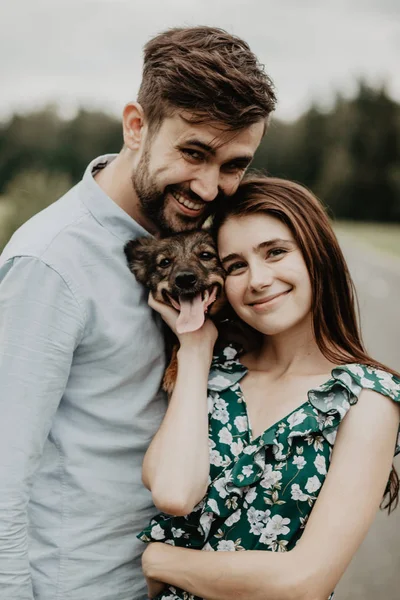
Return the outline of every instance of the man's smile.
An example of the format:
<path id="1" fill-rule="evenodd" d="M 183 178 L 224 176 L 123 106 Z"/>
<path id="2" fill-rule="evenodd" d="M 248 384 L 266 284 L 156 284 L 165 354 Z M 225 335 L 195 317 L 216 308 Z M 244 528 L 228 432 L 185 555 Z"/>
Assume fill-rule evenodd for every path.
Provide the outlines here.
<path id="1" fill-rule="evenodd" d="M 198 216 L 204 209 L 205 203 L 201 201 L 195 201 L 187 197 L 187 196 L 176 190 L 170 190 L 170 192 L 173 197 L 181 207 L 183 207 L 185 213 L 194 216 Z"/>

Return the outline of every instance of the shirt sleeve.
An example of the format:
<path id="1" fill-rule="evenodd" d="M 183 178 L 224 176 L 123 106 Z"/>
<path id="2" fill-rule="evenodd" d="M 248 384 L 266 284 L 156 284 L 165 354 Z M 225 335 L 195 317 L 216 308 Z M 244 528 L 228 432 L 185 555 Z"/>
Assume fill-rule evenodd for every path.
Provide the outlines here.
<path id="1" fill-rule="evenodd" d="M 36 258 L 28 257 L 18 257 L 10 260 L 0 266 L 0 582 L 1 598 L 32 600 L 33 596 L 28 556 L 27 513 L 30 480 L 38 466 L 53 417 L 62 398 L 68 379 L 74 351 L 82 335 L 84 326 L 83 311 L 67 283 L 55 270 Z"/>

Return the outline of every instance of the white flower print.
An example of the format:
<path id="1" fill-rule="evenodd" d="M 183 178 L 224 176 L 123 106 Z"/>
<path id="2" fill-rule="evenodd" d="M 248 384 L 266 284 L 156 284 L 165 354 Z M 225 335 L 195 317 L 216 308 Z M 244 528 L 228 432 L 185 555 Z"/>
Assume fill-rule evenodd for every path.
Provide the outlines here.
<path id="1" fill-rule="evenodd" d="M 214 514 L 210 512 L 205 512 L 201 514 L 199 521 L 201 528 L 203 529 L 205 538 L 207 538 L 208 535 L 212 524 L 214 520 Z"/>
<path id="2" fill-rule="evenodd" d="M 266 534 L 270 536 L 286 535 L 290 532 L 290 528 L 286 526 L 290 523 L 290 518 L 285 518 L 280 515 L 275 515 L 269 519 L 266 525 Z"/>
<path id="3" fill-rule="evenodd" d="M 211 416 L 211 418 L 212 418 L 219 421 L 224 425 L 228 423 L 229 421 L 229 414 L 227 410 L 215 410 Z"/>
<path id="4" fill-rule="evenodd" d="M 227 360 L 231 360 L 236 357 L 237 352 L 233 347 L 229 346 L 224 348 L 223 353 Z"/>
<path id="5" fill-rule="evenodd" d="M 237 416 L 234 421 L 234 424 L 239 432 L 243 432 L 247 431 L 248 427 L 248 421 L 246 416 Z"/>
<path id="6" fill-rule="evenodd" d="M 222 399 L 219 395 L 217 395 L 214 402 L 215 408 L 218 410 L 226 410 L 228 407 L 228 405 L 226 401 Z"/>
<path id="7" fill-rule="evenodd" d="M 251 487 L 247 493 L 246 494 L 244 499 L 248 504 L 252 504 L 258 495 L 256 490 L 255 487 Z"/>
<path id="8" fill-rule="evenodd" d="M 275 442 L 273 446 L 273 450 L 274 454 L 276 460 L 280 461 L 285 459 L 285 456 L 283 452 L 284 448 L 283 444 L 279 442 Z"/>
<path id="9" fill-rule="evenodd" d="M 249 445 L 245 447 L 243 452 L 245 453 L 243 454 L 249 455 L 254 454 L 257 450 L 257 446 L 253 445 Z"/>
<path id="10" fill-rule="evenodd" d="M 298 501 L 307 501 L 309 496 L 302 491 L 299 485 L 300 484 L 293 484 L 291 487 L 291 496 L 293 500 Z"/>
<path id="11" fill-rule="evenodd" d="M 268 545 L 276 539 L 276 534 L 272 533 L 268 531 L 266 526 L 263 526 L 263 528 L 260 532 L 260 542 L 264 544 Z"/>
<path id="12" fill-rule="evenodd" d="M 250 525 L 250 531 L 253 535 L 260 536 L 262 532 L 265 528 L 265 524 L 261 521 L 256 521 L 258 522 L 252 523 Z"/>
<path id="13" fill-rule="evenodd" d="M 321 487 L 321 483 L 317 476 L 312 476 L 314 477 L 308 478 L 305 488 L 310 494 L 316 491 Z"/>
<path id="14" fill-rule="evenodd" d="M 400 392 L 400 384 L 396 383 L 391 374 L 380 369 L 375 369 L 375 374 L 380 381 L 382 385 L 387 391 L 395 393 Z"/>
<path id="15" fill-rule="evenodd" d="M 361 377 L 364 375 L 364 371 L 362 367 L 360 365 L 356 364 L 352 364 L 347 366 L 348 370 L 358 376 Z"/>
<path id="16" fill-rule="evenodd" d="M 372 389 L 375 387 L 375 382 L 365 377 L 361 377 L 360 379 L 360 383 L 362 387 Z"/>
<path id="17" fill-rule="evenodd" d="M 180 538 L 185 533 L 183 529 L 180 528 L 176 528 L 172 527 L 171 530 L 172 534 L 174 538 Z"/>
<path id="18" fill-rule="evenodd" d="M 220 513 L 217 503 L 214 499 L 209 499 L 207 502 L 208 505 L 215 514 L 219 515 Z"/>
<path id="19" fill-rule="evenodd" d="M 218 493 L 221 498 L 224 499 L 228 496 L 228 493 L 226 489 L 226 483 L 225 478 L 220 478 L 215 481 L 214 486 Z"/>
<path id="20" fill-rule="evenodd" d="M 226 488 L 227 484 L 231 481 L 231 476 L 232 470 L 229 470 L 225 471 L 224 475 L 219 478 L 214 482 L 214 486 L 218 493 L 221 498 L 224 499 L 228 496 L 228 492 Z"/>
<path id="21" fill-rule="evenodd" d="M 247 518 L 250 524 L 254 524 L 258 522 L 263 522 L 264 524 L 269 517 L 270 515 L 270 510 L 263 511 L 255 509 L 254 507 L 250 507 L 250 508 L 247 512 Z"/>
<path id="22" fill-rule="evenodd" d="M 211 450 L 209 455 L 210 457 L 210 464 L 214 465 L 215 466 L 222 466 L 223 464 L 223 460 L 221 455 L 218 451 L 213 449 L 214 450 Z"/>
<path id="23" fill-rule="evenodd" d="M 228 429 L 227 427 L 224 427 L 219 431 L 218 435 L 220 442 L 224 444 L 231 445 L 233 441 L 233 439 L 232 435 Z"/>
<path id="24" fill-rule="evenodd" d="M 242 472 L 245 477 L 249 477 L 253 472 L 253 466 L 251 465 L 247 465 L 242 468 Z"/>
<path id="25" fill-rule="evenodd" d="M 314 464 L 319 474 L 323 475 L 327 475 L 326 461 L 325 457 L 318 453 L 314 461 Z"/>
<path id="26" fill-rule="evenodd" d="M 297 425 L 302 423 L 307 417 L 308 416 L 304 413 L 304 409 L 300 409 L 289 416 L 287 420 L 288 420 L 290 428 L 293 429 L 293 427 Z"/>
<path id="27" fill-rule="evenodd" d="M 215 375 L 214 377 L 210 378 L 208 383 L 221 388 L 225 388 L 229 386 L 230 385 L 230 381 L 228 378 L 224 377 L 221 375 Z"/>
<path id="28" fill-rule="evenodd" d="M 250 532 L 255 535 L 260 536 L 265 527 L 265 523 L 267 522 L 270 515 L 270 510 L 264 511 L 257 510 L 253 507 L 249 507 L 251 508 L 247 511 L 247 518 L 249 522 L 250 526 Z"/>
<path id="29" fill-rule="evenodd" d="M 241 439 L 239 439 L 235 442 L 232 442 L 231 447 L 232 454 L 235 456 L 238 456 L 243 450 L 243 443 Z"/>
<path id="30" fill-rule="evenodd" d="M 229 527 L 233 525 L 235 523 L 239 521 L 241 514 L 241 509 L 238 509 L 231 515 L 226 519 L 225 524 Z"/>
<path id="31" fill-rule="evenodd" d="M 303 469 L 303 468 L 307 463 L 304 457 L 302 456 L 295 455 L 293 459 L 293 464 L 296 465 L 299 470 Z"/>
<path id="32" fill-rule="evenodd" d="M 218 542 L 217 549 L 219 551 L 235 551 L 235 545 L 233 541 L 231 540 L 220 540 L 222 541 Z"/>
<path id="33" fill-rule="evenodd" d="M 153 526 L 151 530 L 151 537 L 156 540 L 161 540 L 165 539 L 165 535 L 164 531 L 158 523 L 157 525 Z"/>
<path id="34" fill-rule="evenodd" d="M 267 464 L 264 471 L 263 477 L 260 481 L 260 485 L 266 489 L 271 489 L 276 483 L 282 479 L 282 473 L 279 471 L 274 471 L 271 464 Z"/>

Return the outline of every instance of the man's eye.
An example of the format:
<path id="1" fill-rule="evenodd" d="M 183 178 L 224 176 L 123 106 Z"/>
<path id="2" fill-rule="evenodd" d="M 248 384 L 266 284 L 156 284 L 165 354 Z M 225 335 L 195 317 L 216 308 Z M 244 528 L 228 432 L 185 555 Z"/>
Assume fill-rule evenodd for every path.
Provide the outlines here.
<path id="1" fill-rule="evenodd" d="M 160 260 L 158 264 L 159 267 L 164 268 L 168 267 L 172 263 L 171 259 L 167 258 L 164 258 Z"/>
<path id="2" fill-rule="evenodd" d="M 185 149 L 181 149 L 181 151 L 185 156 L 185 157 L 195 161 L 199 161 L 203 160 L 204 156 L 202 153 L 196 150 L 188 148 L 183 148 Z"/>
<path id="3" fill-rule="evenodd" d="M 224 170 L 229 173 L 233 173 L 245 171 L 247 167 L 240 165 L 236 163 L 229 163 L 225 165 L 224 164 L 223 170 Z"/>
<path id="4" fill-rule="evenodd" d="M 204 261 L 208 261 L 214 258 L 215 258 L 215 254 L 212 253 L 207 251 L 204 251 L 199 254 L 199 258 Z"/>

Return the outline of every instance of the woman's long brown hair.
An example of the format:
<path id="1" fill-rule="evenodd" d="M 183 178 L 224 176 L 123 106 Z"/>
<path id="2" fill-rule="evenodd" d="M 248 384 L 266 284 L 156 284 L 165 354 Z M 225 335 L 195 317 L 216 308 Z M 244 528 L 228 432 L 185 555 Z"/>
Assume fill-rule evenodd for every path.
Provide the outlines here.
<path id="1" fill-rule="evenodd" d="M 310 277 L 312 288 L 312 310 L 314 335 L 319 348 L 325 357 L 334 364 L 359 363 L 382 369 L 400 378 L 399 374 L 369 356 L 364 347 L 357 317 L 358 307 L 355 289 L 344 257 L 325 210 L 317 199 L 309 190 L 294 182 L 282 179 L 263 176 L 249 176 L 243 181 L 235 195 L 218 204 L 215 213 L 212 228 L 214 235 L 229 217 L 262 213 L 270 215 L 285 223 L 291 231 L 303 255 Z M 399 499 L 399 477 L 393 465 L 381 506 L 390 513 L 397 506 Z"/>

